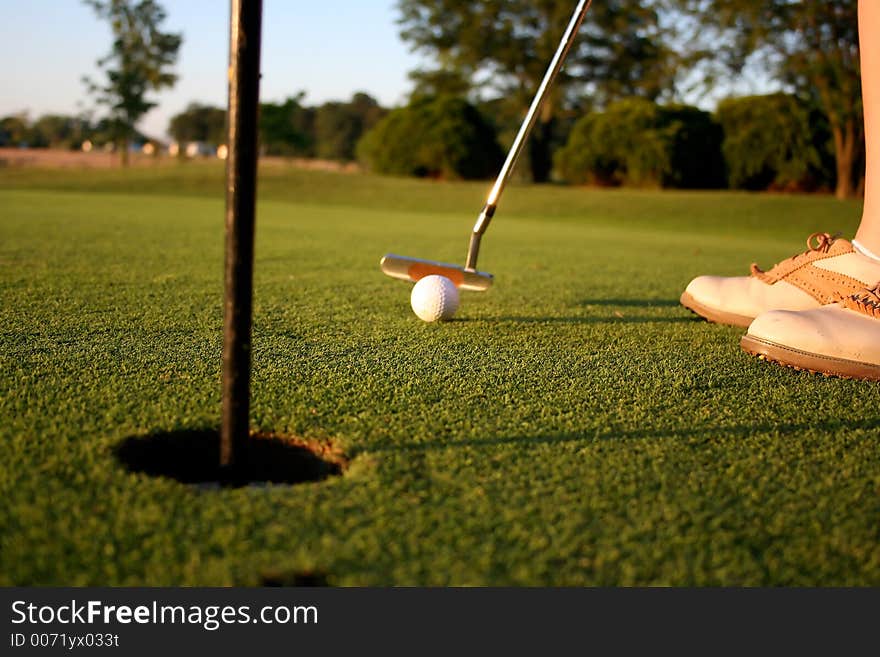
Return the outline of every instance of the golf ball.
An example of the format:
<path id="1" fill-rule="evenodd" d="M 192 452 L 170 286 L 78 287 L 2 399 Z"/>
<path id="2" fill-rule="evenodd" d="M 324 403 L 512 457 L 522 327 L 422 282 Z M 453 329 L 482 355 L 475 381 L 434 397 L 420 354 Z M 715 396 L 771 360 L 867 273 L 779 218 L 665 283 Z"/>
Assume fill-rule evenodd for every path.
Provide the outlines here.
<path id="1" fill-rule="evenodd" d="M 448 278 L 438 275 L 429 275 L 419 280 L 413 288 L 411 296 L 411 306 L 416 315 L 421 319 L 427 322 L 432 322 L 440 320 L 448 320 L 452 318 L 459 306 L 459 292 L 454 283 Z"/>

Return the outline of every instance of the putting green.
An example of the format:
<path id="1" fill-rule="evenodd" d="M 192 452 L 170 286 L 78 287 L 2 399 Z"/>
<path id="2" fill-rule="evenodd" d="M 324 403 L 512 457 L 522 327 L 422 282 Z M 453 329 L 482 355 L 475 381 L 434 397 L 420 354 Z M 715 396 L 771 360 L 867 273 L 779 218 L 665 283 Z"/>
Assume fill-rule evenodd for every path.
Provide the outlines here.
<path id="1" fill-rule="evenodd" d="M 215 165 L 108 172 L 0 171 L 0 314 L 0 584 L 219 585 L 316 580 L 339 585 L 880 584 L 880 386 L 799 374 L 750 359 L 737 347 L 741 330 L 698 322 L 675 302 L 683 286 L 698 273 L 743 274 L 754 259 L 766 266 L 803 248 L 803 241 L 812 230 L 854 231 L 860 207 L 823 197 L 512 187 L 486 237 L 480 265 L 497 277 L 487 294 L 463 293 L 457 322 L 424 325 L 409 310 L 409 286 L 380 275 L 377 260 L 386 251 L 460 262 L 487 184 L 434 183 L 267 168 L 261 183 L 257 242 L 252 423 L 256 428 L 337 443 L 352 460 L 344 475 L 311 484 L 214 489 L 128 472 L 113 452 L 128 437 L 218 426 L 222 313 L 222 170 Z"/>

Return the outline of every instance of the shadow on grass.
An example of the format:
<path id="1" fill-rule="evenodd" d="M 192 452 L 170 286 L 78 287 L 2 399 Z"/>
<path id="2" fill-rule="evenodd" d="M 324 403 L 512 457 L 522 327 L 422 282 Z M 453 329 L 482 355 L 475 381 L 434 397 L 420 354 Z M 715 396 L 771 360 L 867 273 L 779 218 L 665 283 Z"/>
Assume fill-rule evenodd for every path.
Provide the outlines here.
<path id="1" fill-rule="evenodd" d="M 630 309 L 625 312 L 615 310 L 601 316 L 589 315 L 555 317 L 523 316 L 507 316 L 498 318 L 498 321 L 505 321 L 517 323 L 554 324 L 590 324 L 613 323 L 682 323 L 694 321 L 692 316 L 647 316 L 643 314 L 629 314 L 640 309 L 654 309 L 673 308 L 681 306 L 677 300 L 663 299 L 627 299 L 614 298 L 610 299 L 589 299 L 581 301 L 578 305 L 585 308 L 594 307 Z"/>
<path id="2" fill-rule="evenodd" d="M 649 308 L 657 308 L 676 307 L 680 305 L 679 300 L 669 299 L 621 299 L 615 298 L 613 299 L 588 299 L 580 302 L 580 306 L 607 306 L 626 307 Z"/>
<path id="3" fill-rule="evenodd" d="M 361 451 L 375 453 L 390 452 L 413 453 L 439 451 L 453 448 L 468 447 L 527 446 L 593 442 L 611 440 L 665 439 L 704 437 L 710 439 L 714 436 L 734 436 L 740 438 L 747 438 L 755 435 L 773 433 L 783 435 L 812 430 L 824 431 L 853 430 L 870 431 L 880 429 L 880 417 L 848 421 L 840 420 L 830 420 L 820 422 L 725 426 L 714 427 L 676 428 L 665 430 L 604 431 L 538 436 L 512 436 L 495 438 L 459 440 L 442 443 L 429 443 L 383 446 L 364 446 Z"/>
<path id="4" fill-rule="evenodd" d="M 624 323 L 684 323 L 693 321 L 692 316 L 682 317 L 676 317 L 630 316 L 620 313 L 619 315 L 601 316 L 566 316 L 562 317 L 518 316 L 506 316 L 500 317 L 495 321 L 530 324 L 601 324 Z"/>
<path id="5" fill-rule="evenodd" d="M 342 474 L 347 462 L 343 455 L 331 445 L 270 434 L 253 434 L 248 442 L 248 447 L 241 462 L 230 468 L 220 468 L 220 438 L 217 430 L 188 430 L 127 437 L 115 449 L 116 457 L 128 471 L 152 476 L 169 478 L 182 483 L 236 487 L 261 483 L 292 484 L 320 481 L 329 477 Z"/>

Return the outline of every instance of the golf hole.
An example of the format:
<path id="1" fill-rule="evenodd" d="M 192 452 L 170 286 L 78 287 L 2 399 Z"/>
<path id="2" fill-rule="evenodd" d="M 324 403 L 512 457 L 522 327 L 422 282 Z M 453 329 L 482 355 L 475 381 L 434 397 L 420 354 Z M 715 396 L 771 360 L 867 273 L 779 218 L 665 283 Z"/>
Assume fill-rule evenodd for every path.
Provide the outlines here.
<path id="1" fill-rule="evenodd" d="M 343 473 L 347 465 L 347 460 L 340 450 L 332 444 L 267 433 L 255 433 L 251 435 L 243 461 L 230 468 L 219 467 L 220 443 L 219 431 L 213 430 L 189 430 L 130 437 L 123 440 L 115 450 L 116 457 L 128 471 L 172 479 L 181 483 L 212 487 L 234 487 L 263 484 L 294 484 L 320 481 Z"/>

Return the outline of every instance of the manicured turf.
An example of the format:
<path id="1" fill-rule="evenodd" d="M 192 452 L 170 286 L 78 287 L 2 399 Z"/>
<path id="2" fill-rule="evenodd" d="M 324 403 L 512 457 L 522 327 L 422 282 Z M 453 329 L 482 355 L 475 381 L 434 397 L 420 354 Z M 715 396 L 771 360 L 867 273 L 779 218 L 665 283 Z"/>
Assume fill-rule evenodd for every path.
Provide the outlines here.
<path id="1" fill-rule="evenodd" d="M 337 442 L 353 461 L 344 476 L 302 485 L 212 489 L 127 472 L 113 453 L 126 437 L 218 426 L 222 306 L 222 172 L 216 165 L 88 173 L 0 170 L 0 497 L 0 584 L 256 584 L 312 576 L 332 584 L 563 584 L 869 584 L 880 585 L 880 391 L 877 385 L 813 377 L 758 362 L 738 350 L 739 330 L 698 322 L 676 303 L 682 287 L 698 273 L 744 274 L 753 259 L 766 266 L 803 248 L 803 239 L 814 230 L 853 232 L 860 207 L 826 198 L 714 193 L 668 193 L 513 187 L 486 239 L 480 265 L 496 275 L 496 287 L 485 295 L 465 294 L 455 323 L 424 325 L 408 309 L 409 286 L 381 276 L 377 261 L 385 250 L 459 262 L 487 185 L 434 183 L 266 169 L 257 238 L 253 425 L 260 429 Z"/>

